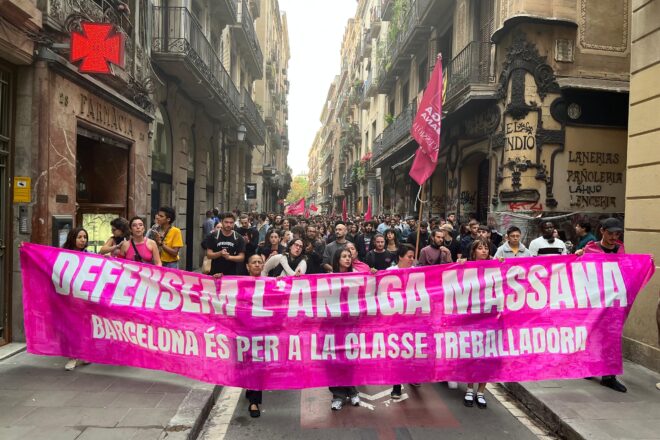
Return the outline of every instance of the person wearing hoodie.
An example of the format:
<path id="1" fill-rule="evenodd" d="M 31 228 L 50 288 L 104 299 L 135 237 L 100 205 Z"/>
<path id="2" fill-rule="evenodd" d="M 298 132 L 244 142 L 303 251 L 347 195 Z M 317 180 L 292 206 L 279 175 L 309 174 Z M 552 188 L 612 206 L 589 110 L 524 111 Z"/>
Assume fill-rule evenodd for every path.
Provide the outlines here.
<path id="1" fill-rule="evenodd" d="M 578 223 L 575 227 L 575 230 L 579 240 L 575 248 L 576 251 L 581 249 L 585 247 L 589 243 L 597 240 L 595 236 L 591 232 L 591 224 L 587 221 Z"/>
<path id="2" fill-rule="evenodd" d="M 600 232 L 602 239 L 599 241 L 592 241 L 583 248 L 577 251 L 576 255 L 580 256 L 586 253 L 601 253 L 624 254 L 625 248 L 621 238 L 623 230 L 623 224 L 618 218 L 607 218 L 601 221 Z M 624 393 L 627 392 L 626 386 L 619 381 L 615 375 L 608 375 L 601 378 L 601 385 L 608 387 L 616 391 Z"/>
<path id="3" fill-rule="evenodd" d="M 502 246 L 499 247 L 495 253 L 494 257 L 498 259 L 504 259 L 518 257 L 531 257 L 532 255 L 530 251 L 520 242 L 521 236 L 521 230 L 515 226 L 510 226 L 507 231 L 507 239 Z"/>
<path id="4" fill-rule="evenodd" d="M 431 232 L 431 244 L 421 249 L 418 262 L 419 266 L 425 266 L 448 263 L 452 262 L 451 251 L 444 246 L 444 241 L 446 232 L 441 229 L 437 229 Z"/>

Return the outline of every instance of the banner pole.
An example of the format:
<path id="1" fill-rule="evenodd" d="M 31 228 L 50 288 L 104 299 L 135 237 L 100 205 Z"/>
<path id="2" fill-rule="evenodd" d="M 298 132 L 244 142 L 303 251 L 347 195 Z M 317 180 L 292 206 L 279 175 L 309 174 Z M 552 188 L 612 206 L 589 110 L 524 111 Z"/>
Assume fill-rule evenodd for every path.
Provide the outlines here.
<path id="1" fill-rule="evenodd" d="M 415 251 L 415 258 L 417 259 L 419 256 L 419 249 L 420 233 L 421 225 L 423 210 L 423 204 L 422 199 L 426 183 L 425 180 L 420 189 L 418 198 L 419 202 L 419 214 L 417 228 L 416 242 Z"/>

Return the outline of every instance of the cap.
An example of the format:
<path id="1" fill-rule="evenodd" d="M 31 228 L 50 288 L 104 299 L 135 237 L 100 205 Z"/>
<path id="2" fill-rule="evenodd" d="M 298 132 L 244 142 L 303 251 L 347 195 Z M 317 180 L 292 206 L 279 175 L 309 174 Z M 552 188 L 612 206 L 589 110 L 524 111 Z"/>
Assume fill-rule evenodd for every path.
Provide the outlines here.
<path id="1" fill-rule="evenodd" d="M 612 218 L 607 218 L 601 221 L 601 227 L 605 230 L 609 231 L 610 232 L 623 232 L 623 224 L 619 219 L 611 217 Z"/>
<path id="2" fill-rule="evenodd" d="M 454 229 L 451 224 L 447 223 L 440 227 L 440 229 L 445 230 L 449 232 L 453 232 L 454 230 Z"/>

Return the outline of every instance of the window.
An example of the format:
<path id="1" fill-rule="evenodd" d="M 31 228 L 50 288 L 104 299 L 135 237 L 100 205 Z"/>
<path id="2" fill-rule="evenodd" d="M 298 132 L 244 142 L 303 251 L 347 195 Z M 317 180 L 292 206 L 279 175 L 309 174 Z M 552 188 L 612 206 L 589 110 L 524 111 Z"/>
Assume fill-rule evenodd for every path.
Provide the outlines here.
<path id="1" fill-rule="evenodd" d="M 428 76 L 428 60 L 426 59 L 419 64 L 418 69 L 418 93 L 424 90 L 427 84 Z"/>

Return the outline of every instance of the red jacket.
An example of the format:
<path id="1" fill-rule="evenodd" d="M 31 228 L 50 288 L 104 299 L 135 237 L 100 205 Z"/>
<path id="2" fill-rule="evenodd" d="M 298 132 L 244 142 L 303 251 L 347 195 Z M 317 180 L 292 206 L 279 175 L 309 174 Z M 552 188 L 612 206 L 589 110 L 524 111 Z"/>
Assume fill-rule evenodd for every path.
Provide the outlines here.
<path id="1" fill-rule="evenodd" d="M 584 253 L 605 253 L 600 245 L 600 241 L 590 241 L 584 248 Z M 617 242 L 618 248 L 616 254 L 624 254 L 625 250 L 623 242 Z"/>

